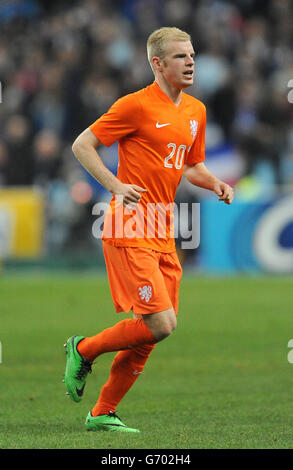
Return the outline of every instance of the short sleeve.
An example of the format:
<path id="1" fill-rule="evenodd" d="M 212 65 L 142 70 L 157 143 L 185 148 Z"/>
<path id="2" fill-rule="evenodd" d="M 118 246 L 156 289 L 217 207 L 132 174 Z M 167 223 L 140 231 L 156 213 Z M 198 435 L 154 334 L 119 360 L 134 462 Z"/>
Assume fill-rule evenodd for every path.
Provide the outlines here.
<path id="1" fill-rule="evenodd" d="M 113 143 L 129 134 L 133 133 L 137 129 L 140 116 L 140 104 L 138 98 L 133 94 L 129 94 L 119 99 L 112 105 L 110 109 L 92 124 L 89 127 L 95 136 L 106 146 L 111 146 Z"/>
<path id="2" fill-rule="evenodd" d="M 202 103 L 202 115 L 200 120 L 197 124 L 197 129 L 194 142 L 192 145 L 185 162 L 188 165 L 192 165 L 201 162 L 205 160 L 205 141 L 206 119 L 206 108 Z"/>

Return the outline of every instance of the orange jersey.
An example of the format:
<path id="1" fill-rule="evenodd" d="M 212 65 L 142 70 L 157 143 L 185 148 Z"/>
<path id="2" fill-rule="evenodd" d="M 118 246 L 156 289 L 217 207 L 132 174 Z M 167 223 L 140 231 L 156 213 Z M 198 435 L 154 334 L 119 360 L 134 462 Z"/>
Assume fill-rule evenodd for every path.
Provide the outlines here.
<path id="1" fill-rule="evenodd" d="M 167 253 L 175 250 L 174 234 L 172 225 L 173 217 L 173 206 L 177 188 L 181 180 L 184 164 L 194 164 L 205 160 L 205 142 L 206 110 L 204 104 L 190 95 L 182 93 L 181 103 L 177 107 L 161 89 L 157 83 L 153 83 L 147 87 L 118 99 L 109 110 L 90 126 L 91 131 L 104 145 L 109 146 L 118 140 L 119 144 L 119 161 L 117 177 L 122 183 L 135 184 L 146 189 L 137 208 L 131 211 L 122 207 L 113 196 L 105 218 L 102 240 L 116 246 L 149 248 L 154 250 Z"/>

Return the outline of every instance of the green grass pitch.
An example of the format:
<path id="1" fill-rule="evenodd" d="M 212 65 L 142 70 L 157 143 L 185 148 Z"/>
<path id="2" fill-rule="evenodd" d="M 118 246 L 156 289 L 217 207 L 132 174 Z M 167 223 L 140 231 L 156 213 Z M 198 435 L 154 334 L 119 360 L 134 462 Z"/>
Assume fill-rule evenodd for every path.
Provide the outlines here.
<path id="1" fill-rule="evenodd" d="M 157 346 L 143 373 L 118 407 L 118 414 L 127 425 L 139 428 L 142 432 L 138 435 L 86 432 L 84 425 L 85 417 L 95 402 L 100 388 L 106 380 L 114 353 L 102 355 L 96 362 L 88 378 L 83 401 L 76 404 L 65 395 L 65 387 L 62 382 L 65 360 L 63 344 L 68 337 L 74 334 L 92 335 L 126 316 L 114 313 L 107 280 L 103 275 L 61 275 L 19 276 L 3 275 L 0 279 L 0 339 L 2 347 L 2 361 L 0 365 L 0 448 L 63 449 L 158 449 L 293 448 L 293 364 L 288 362 L 288 341 L 293 338 L 292 278 L 249 277 L 223 278 L 184 277 L 182 281 L 178 327 L 171 336 Z"/>

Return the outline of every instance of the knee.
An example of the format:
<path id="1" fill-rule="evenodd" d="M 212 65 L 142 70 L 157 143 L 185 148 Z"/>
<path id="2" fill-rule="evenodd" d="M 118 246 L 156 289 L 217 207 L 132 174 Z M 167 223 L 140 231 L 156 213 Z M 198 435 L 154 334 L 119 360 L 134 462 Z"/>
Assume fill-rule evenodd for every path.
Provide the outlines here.
<path id="1" fill-rule="evenodd" d="M 154 335 L 157 340 L 157 341 L 161 341 L 171 335 L 171 334 L 175 329 L 177 325 L 177 323 L 176 316 L 175 318 L 169 321 L 167 321 L 161 324 L 159 328 L 158 327 L 154 334 Z"/>
<path id="2" fill-rule="evenodd" d="M 170 335 L 175 329 L 177 324 L 177 320 L 176 315 L 173 309 L 170 309 L 156 314 L 146 315 L 143 316 L 143 320 L 148 327 L 151 331 L 157 343 L 158 342 L 164 339 Z"/>

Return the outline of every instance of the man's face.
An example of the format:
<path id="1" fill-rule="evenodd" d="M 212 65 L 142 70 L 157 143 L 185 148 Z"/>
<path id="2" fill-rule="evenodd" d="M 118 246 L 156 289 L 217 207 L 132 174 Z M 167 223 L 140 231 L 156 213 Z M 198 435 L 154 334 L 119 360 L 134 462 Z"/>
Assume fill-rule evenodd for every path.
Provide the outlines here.
<path id="1" fill-rule="evenodd" d="M 167 45 L 165 57 L 161 62 L 161 73 L 170 85 L 182 89 L 192 85 L 193 84 L 194 64 L 194 50 L 190 41 L 170 41 Z"/>

